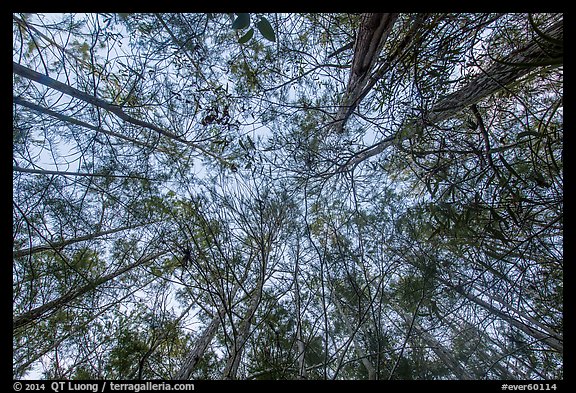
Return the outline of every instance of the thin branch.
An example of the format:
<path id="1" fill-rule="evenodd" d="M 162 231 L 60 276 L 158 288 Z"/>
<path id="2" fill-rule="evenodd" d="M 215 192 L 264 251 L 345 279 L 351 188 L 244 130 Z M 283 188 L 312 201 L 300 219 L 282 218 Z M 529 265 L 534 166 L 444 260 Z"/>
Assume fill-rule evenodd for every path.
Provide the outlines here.
<path id="1" fill-rule="evenodd" d="M 72 176 L 85 177 L 93 177 L 116 178 L 128 178 L 149 181 L 154 181 L 154 179 L 131 175 L 100 174 L 96 173 L 76 172 L 61 171 L 55 170 L 39 169 L 25 168 L 13 165 L 13 170 L 17 172 L 26 173 L 48 175 Z"/>

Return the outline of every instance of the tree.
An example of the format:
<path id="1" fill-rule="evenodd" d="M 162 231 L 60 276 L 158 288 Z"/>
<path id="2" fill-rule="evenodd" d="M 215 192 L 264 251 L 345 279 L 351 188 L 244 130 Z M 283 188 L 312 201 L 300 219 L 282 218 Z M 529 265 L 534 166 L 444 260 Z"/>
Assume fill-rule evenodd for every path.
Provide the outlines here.
<path id="1" fill-rule="evenodd" d="M 13 378 L 80 379 L 371 379 L 563 379 L 563 14 L 550 13 L 369 13 L 361 14 L 181 13 L 17 14 L 13 16 Z"/>

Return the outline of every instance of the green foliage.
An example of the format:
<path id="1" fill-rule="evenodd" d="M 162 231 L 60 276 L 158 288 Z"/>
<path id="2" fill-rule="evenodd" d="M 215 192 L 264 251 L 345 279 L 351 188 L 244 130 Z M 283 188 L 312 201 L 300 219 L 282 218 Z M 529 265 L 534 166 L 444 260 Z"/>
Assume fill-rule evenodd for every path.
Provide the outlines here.
<path id="1" fill-rule="evenodd" d="M 276 38 L 274 30 L 270 23 L 265 17 L 261 17 L 259 21 L 258 21 L 256 25 L 259 31 L 262 35 L 265 38 L 269 41 L 274 42 L 276 41 Z"/>
<path id="2" fill-rule="evenodd" d="M 247 28 L 250 24 L 250 14 L 248 13 L 238 13 L 236 18 L 233 22 L 231 27 L 235 30 L 239 30 Z"/>
<path id="3" fill-rule="evenodd" d="M 110 352 L 110 358 L 107 364 L 107 371 L 112 379 L 134 379 L 137 375 L 139 361 L 149 349 L 148 344 L 141 334 L 135 331 L 127 330 L 122 330 L 118 332 L 118 340 Z"/>
<path id="4" fill-rule="evenodd" d="M 247 42 L 253 37 L 254 31 L 251 27 L 242 37 L 239 38 L 238 42 L 241 44 L 243 44 Z"/>
<path id="5" fill-rule="evenodd" d="M 83 367 L 79 367 L 75 372 L 71 379 L 74 380 L 96 380 L 97 378 L 96 376 L 92 374 L 89 370 Z"/>
<path id="6" fill-rule="evenodd" d="M 272 42 L 276 42 L 276 35 L 274 29 L 266 17 L 260 15 L 256 24 L 256 28 L 265 39 Z M 251 14 L 247 13 L 238 13 L 231 25 L 232 30 L 244 30 L 251 25 Z M 248 42 L 252 38 L 255 30 L 251 28 L 245 32 L 238 40 L 239 44 L 244 44 Z"/>
<path id="7" fill-rule="evenodd" d="M 13 374 L 16 379 L 37 376 L 59 379 L 167 379 L 175 377 L 196 345 L 209 341 L 191 374 L 191 379 L 219 379 L 230 360 L 240 360 L 232 379 L 367 379 L 455 379 L 464 373 L 479 378 L 553 379 L 563 377 L 563 99 L 562 38 L 550 26 L 561 26 L 562 14 L 499 14 L 475 13 L 399 14 L 382 41 L 372 41 L 367 14 L 303 14 L 219 13 L 14 14 L 13 36 L 13 107 Z M 335 132 L 344 96 L 356 94 L 342 134 Z M 377 49 L 370 67 L 351 75 L 362 48 Z M 539 49 L 550 52 L 520 62 L 523 52 Z M 511 75 L 509 83 L 490 85 L 502 75 Z"/>

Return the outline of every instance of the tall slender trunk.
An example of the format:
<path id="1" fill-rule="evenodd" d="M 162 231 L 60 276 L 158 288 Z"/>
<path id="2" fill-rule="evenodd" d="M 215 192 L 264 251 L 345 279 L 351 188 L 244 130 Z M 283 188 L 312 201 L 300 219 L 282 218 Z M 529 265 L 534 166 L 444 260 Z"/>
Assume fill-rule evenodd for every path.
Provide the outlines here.
<path id="1" fill-rule="evenodd" d="M 368 374 L 368 380 L 376 380 L 376 369 L 368 357 L 361 344 L 356 337 L 358 330 L 360 330 L 360 326 L 356 327 L 353 326 L 348 315 L 346 315 L 339 300 L 334 295 L 333 297 L 334 302 L 337 311 L 340 316 L 344 322 L 347 332 L 354 346 L 354 348 L 358 357 L 365 368 Z M 342 359 L 345 354 L 343 353 Z"/>
<path id="2" fill-rule="evenodd" d="M 427 331 L 420 326 L 417 321 L 412 318 L 411 316 L 404 312 L 400 312 L 400 314 L 404 320 L 407 326 L 411 325 L 413 330 L 417 333 L 418 337 L 422 339 L 433 351 L 438 357 L 452 372 L 458 379 L 465 380 L 471 380 L 475 377 L 463 367 L 457 359 L 455 359 L 451 352 L 445 347 L 434 337 Z"/>
<path id="3" fill-rule="evenodd" d="M 461 321 L 457 321 L 453 315 L 444 319 L 448 324 L 452 330 L 458 334 L 464 336 L 463 340 L 469 345 L 475 348 L 474 354 L 483 361 L 483 363 L 489 367 L 484 370 L 484 377 L 490 369 L 494 369 L 500 378 L 510 380 L 521 379 L 522 374 L 514 374 L 510 371 L 510 367 L 504 367 L 497 359 L 501 360 L 503 356 L 493 348 L 486 344 L 483 339 L 484 333 L 479 330 L 478 327 L 467 322 L 462 326 Z M 480 340 L 480 345 L 477 344 L 478 340 Z"/>
<path id="4" fill-rule="evenodd" d="M 170 333 L 170 329 L 165 329 L 157 336 L 153 334 L 148 351 L 143 355 L 138 363 L 138 375 L 137 379 L 142 381 L 146 363 L 150 357 L 156 350 L 166 339 Z M 174 322 L 174 325 L 177 326 L 180 322 L 189 312 L 192 308 L 194 304 L 192 303 L 188 305 L 188 306 Z"/>
<path id="5" fill-rule="evenodd" d="M 563 335 L 560 333 L 555 331 L 549 327 L 541 323 L 532 317 L 526 314 L 522 311 L 518 309 L 511 305 L 499 296 L 494 294 L 483 292 L 485 296 L 501 305 L 505 309 L 518 316 L 518 317 L 534 326 L 540 330 L 559 340 L 559 341 L 563 341 Z M 476 286 L 473 287 L 478 291 L 481 292 L 481 289 Z"/>
<path id="6" fill-rule="evenodd" d="M 113 131 L 108 130 L 98 126 L 94 126 L 88 123 L 52 110 L 25 100 L 21 97 L 13 96 L 13 103 L 27 108 L 60 120 L 64 122 L 76 125 L 88 129 L 123 140 L 127 141 L 133 144 L 147 148 L 156 151 L 162 152 L 167 154 L 171 154 L 170 152 L 161 146 L 155 146 L 121 134 Z"/>
<path id="7" fill-rule="evenodd" d="M 142 180 L 149 180 L 148 178 L 131 175 L 124 175 L 104 174 L 85 172 L 75 172 L 54 170 L 40 169 L 26 168 L 14 165 L 13 166 L 13 171 L 17 172 L 34 174 L 51 175 L 67 176 L 84 177 L 94 177 L 117 178 L 128 178 Z"/>
<path id="8" fill-rule="evenodd" d="M 221 162 L 227 164 L 226 160 L 190 141 L 174 133 L 149 122 L 138 119 L 124 112 L 123 107 L 106 101 L 98 97 L 79 90 L 73 87 L 21 65 L 13 61 L 13 73 L 17 74 L 28 79 L 90 104 L 108 111 L 112 113 L 122 120 L 128 123 L 154 131 L 161 135 L 189 146 L 196 150 Z"/>
<path id="9" fill-rule="evenodd" d="M 494 62 L 488 69 L 484 70 L 463 88 L 445 97 L 436 103 L 427 117 L 427 122 L 434 123 L 450 118 L 460 111 L 478 102 L 482 99 L 491 95 L 537 68 L 545 65 L 558 66 L 562 64 L 563 48 L 551 42 L 542 42 L 534 40 L 519 50 L 511 52 L 505 59 Z M 546 30 L 545 34 L 554 40 L 561 41 L 563 37 L 563 22 L 561 19 Z"/>
<path id="10" fill-rule="evenodd" d="M 439 281 L 486 310 L 495 316 L 507 322 L 512 326 L 515 327 L 524 333 L 545 344 L 560 353 L 563 353 L 563 340 L 562 336 L 549 334 L 541 331 L 525 322 L 521 321 L 502 311 L 464 289 L 461 285 L 455 285 L 448 281 L 439 277 L 438 278 Z"/>
<path id="11" fill-rule="evenodd" d="M 297 356 L 298 372 L 298 379 L 307 379 L 307 373 L 305 361 L 305 344 L 303 338 L 301 324 L 301 320 L 298 316 L 296 335 Z"/>
<path id="12" fill-rule="evenodd" d="M 49 250 L 60 249 L 68 245 L 97 238 L 135 228 L 150 224 L 150 222 L 133 225 L 128 225 L 104 231 L 101 231 L 74 238 L 53 242 L 48 242 L 48 244 L 34 246 L 27 248 L 13 251 L 13 258 L 16 258 L 29 255 L 40 252 Z"/>
<path id="13" fill-rule="evenodd" d="M 296 310 L 296 341 L 298 372 L 298 379 L 307 379 L 307 371 L 305 365 L 305 344 L 303 338 L 302 331 L 301 308 L 301 302 L 299 280 L 298 278 L 299 274 L 299 266 L 300 244 L 298 240 L 296 247 L 295 256 L 294 282 L 294 290 Z"/>
<path id="14" fill-rule="evenodd" d="M 79 325 L 72 325 L 70 331 L 58 338 L 53 342 L 45 341 L 38 346 L 27 346 L 27 352 L 25 356 L 26 360 L 22 363 L 14 362 L 14 375 L 16 379 L 20 379 L 22 375 L 32 364 L 40 359 L 49 352 L 52 351 L 65 341 L 96 319 L 110 311 L 115 305 L 120 304 L 127 299 L 132 296 L 143 287 L 145 287 L 156 279 L 152 278 L 141 287 L 133 289 L 125 295 L 113 302 L 103 307 L 97 312 L 94 314 L 90 315 L 89 320 Z"/>
<path id="15" fill-rule="evenodd" d="M 264 271 L 256 288 L 254 289 L 249 306 L 245 314 L 240 323 L 237 334 L 235 335 L 232 347 L 232 352 L 229 357 L 223 372 L 223 379 L 236 379 L 237 373 L 246 343 L 249 337 L 250 331 L 256 311 L 260 303 L 263 287 L 263 277 Z"/>
<path id="16" fill-rule="evenodd" d="M 426 125 L 449 119 L 462 110 L 499 91 L 537 68 L 545 65 L 558 66 L 562 65 L 563 48 L 554 42 L 561 42 L 563 38 L 563 22 L 561 19 L 543 32 L 549 37 L 549 41 L 533 41 L 518 50 L 511 52 L 504 59 L 497 62 L 479 74 L 464 87 L 438 101 L 428 113 L 413 123 L 406 125 L 407 130 L 401 129 L 391 136 L 384 139 L 379 142 L 356 153 L 341 166 L 340 171 L 352 169 L 361 162 L 382 152 L 389 147 L 402 140 L 420 133 Z"/>
<path id="17" fill-rule="evenodd" d="M 230 311 L 229 307 L 241 286 L 240 283 L 244 281 L 248 275 L 249 269 L 247 269 L 242 278 L 234 285 L 228 297 L 223 292 L 221 298 L 223 302 L 218 308 L 217 314 L 213 316 L 212 320 L 199 337 L 187 358 L 174 378 L 178 380 L 187 380 L 191 378 L 192 373 L 204 355 L 208 347 L 214 338 L 226 315 Z M 224 299 L 230 299 L 227 301 Z"/>
<path id="18" fill-rule="evenodd" d="M 368 90 L 372 87 L 375 82 L 371 80 L 370 75 L 379 54 L 399 14 L 391 13 L 373 13 L 362 15 L 360 26 L 356 35 L 356 40 L 354 44 L 354 53 L 347 88 L 341 105 L 336 117 L 336 132 L 342 133 L 344 125 L 363 97 L 368 85 Z"/>
<path id="19" fill-rule="evenodd" d="M 49 316 L 74 300 L 79 298 L 85 294 L 96 289 L 100 285 L 105 283 L 119 276 L 132 269 L 150 262 L 167 253 L 167 251 L 163 251 L 144 257 L 140 258 L 134 262 L 114 272 L 96 279 L 79 288 L 72 290 L 56 299 L 48 302 L 43 305 L 13 317 L 13 330 L 23 327 L 41 318 Z"/>
<path id="20" fill-rule="evenodd" d="M 192 373 L 197 365 L 204 355 L 206 350 L 212 341 L 217 331 L 221 324 L 221 322 L 225 315 L 226 311 L 226 307 L 223 305 L 218 312 L 212 319 L 210 323 L 204 330 L 201 335 L 197 340 L 193 348 L 190 352 L 186 360 L 176 375 L 174 379 L 179 380 L 186 380 L 190 379 Z"/>

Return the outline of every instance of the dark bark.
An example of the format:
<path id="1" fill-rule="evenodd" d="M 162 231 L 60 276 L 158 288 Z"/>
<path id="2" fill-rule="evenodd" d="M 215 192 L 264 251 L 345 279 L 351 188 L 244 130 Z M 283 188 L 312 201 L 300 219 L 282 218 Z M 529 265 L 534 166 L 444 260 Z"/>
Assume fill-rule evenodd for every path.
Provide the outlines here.
<path id="1" fill-rule="evenodd" d="M 370 80 L 370 75 L 376 61 L 385 41 L 386 41 L 399 14 L 391 13 L 362 14 L 361 23 L 356 36 L 356 40 L 354 44 L 354 53 L 347 87 L 342 104 L 336 116 L 336 132 L 342 133 L 344 125 L 363 97 L 362 93 L 366 90 L 367 84 Z"/>

